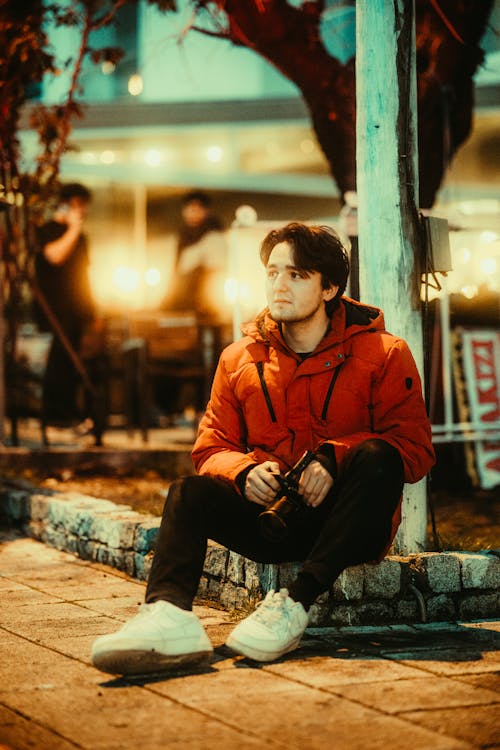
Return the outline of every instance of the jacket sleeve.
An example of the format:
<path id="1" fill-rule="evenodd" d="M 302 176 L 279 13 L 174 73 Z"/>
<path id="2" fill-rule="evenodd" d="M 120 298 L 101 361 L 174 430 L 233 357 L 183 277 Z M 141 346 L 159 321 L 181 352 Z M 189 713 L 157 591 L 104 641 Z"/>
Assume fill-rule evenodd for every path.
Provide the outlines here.
<path id="1" fill-rule="evenodd" d="M 406 342 L 396 338 L 388 351 L 382 366 L 372 384 L 371 402 L 369 406 L 371 415 L 371 431 L 348 434 L 328 442 L 333 446 L 338 467 L 349 449 L 370 438 L 384 439 L 398 450 L 403 462 L 406 482 L 414 483 L 426 475 L 436 460 L 432 444 L 431 428 L 422 394 L 421 380 L 413 357 Z"/>
<path id="2" fill-rule="evenodd" d="M 209 403 L 200 424 L 197 437 L 192 452 L 192 459 L 198 474 L 215 476 L 235 483 L 240 473 L 258 463 L 255 456 L 247 452 L 246 429 L 241 407 L 230 385 L 223 357 L 221 357 L 215 374 Z"/>

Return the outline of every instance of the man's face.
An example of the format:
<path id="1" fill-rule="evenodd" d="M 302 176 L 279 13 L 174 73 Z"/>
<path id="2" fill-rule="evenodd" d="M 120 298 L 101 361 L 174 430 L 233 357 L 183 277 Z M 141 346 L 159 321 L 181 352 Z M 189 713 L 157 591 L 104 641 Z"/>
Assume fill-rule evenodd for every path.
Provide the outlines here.
<path id="1" fill-rule="evenodd" d="M 208 215 L 208 211 L 206 206 L 198 200 L 192 200 L 185 204 L 182 209 L 182 216 L 186 224 L 190 227 L 197 227 L 205 221 Z"/>
<path id="2" fill-rule="evenodd" d="M 327 289 L 322 288 L 321 274 L 317 271 L 308 271 L 300 270 L 294 265 L 293 248 L 288 242 L 281 242 L 274 247 L 269 257 L 266 267 L 266 291 L 268 303 L 272 317 L 278 322 L 292 323 L 310 320 L 326 316 L 324 302 L 333 298 L 338 290 L 338 286 L 332 286 Z"/>
<path id="3" fill-rule="evenodd" d="M 89 211 L 89 201 L 77 196 L 73 196 L 60 206 L 59 212 L 64 218 L 69 212 L 81 221 L 85 220 Z"/>

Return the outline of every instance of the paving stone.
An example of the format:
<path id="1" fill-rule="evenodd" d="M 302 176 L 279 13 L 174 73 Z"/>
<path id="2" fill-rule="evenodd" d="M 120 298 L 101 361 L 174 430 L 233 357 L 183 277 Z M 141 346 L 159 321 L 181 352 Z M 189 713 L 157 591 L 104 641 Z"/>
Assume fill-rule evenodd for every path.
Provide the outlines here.
<path id="1" fill-rule="evenodd" d="M 321 656 L 300 659 L 300 651 L 296 652 L 296 657 L 282 662 L 265 666 L 265 670 L 281 675 L 291 680 L 297 679 L 306 684 L 324 690 L 335 689 L 340 685 L 359 685 L 377 683 L 391 680 L 398 684 L 401 680 L 422 678 L 422 671 L 414 667 L 386 659 L 368 655 L 364 656 L 344 651 L 332 649 L 328 659 Z"/>
<path id="2" fill-rule="evenodd" d="M 294 750 L 321 750 L 331 746 L 338 750 L 378 750 L 404 742 L 416 750 L 468 750 L 480 746 L 473 740 L 453 735 L 452 711 L 460 724 L 469 722 L 469 710 L 481 715 L 482 729 L 477 734 L 483 746 L 493 747 L 496 728 L 490 719 L 498 705 L 493 682 L 500 657 L 492 638 L 498 637 L 497 623 L 386 628 L 368 627 L 307 629 L 301 649 L 274 663 L 262 666 L 235 655 L 223 645 L 233 624 L 227 611 L 194 606 L 217 650 L 211 667 L 196 674 L 177 674 L 126 681 L 93 670 L 89 661 L 90 646 L 97 635 L 113 632 L 135 609 L 136 594 L 144 594 L 144 585 L 31 540 L 0 545 L 0 569 L 11 576 L 19 593 L 30 587 L 51 597 L 56 590 L 64 597 L 82 596 L 81 600 L 47 603 L 37 597 L 10 601 L 8 595 L 2 598 L 0 637 L 0 662 L 7 677 L 0 686 L 0 713 L 29 719 L 23 730 L 27 748 L 47 746 L 56 750 L 123 750 L 132 746 L 147 750 L 163 747 L 182 750 L 259 750 L 265 746 Z M 42 744 L 49 735 L 39 735 L 41 727 L 70 745 Z M 232 597 L 247 591 L 243 586 L 233 586 Z M 447 643 L 446 648 L 432 648 L 436 642 Z M 458 684 L 454 692 L 445 686 Z M 26 750 L 18 742 L 15 750 Z M 7 742 L 0 730 L 0 742 Z"/>
<path id="3" fill-rule="evenodd" d="M 351 699 L 359 701 L 363 704 L 391 714 L 396 714 L 416 710 L 424 710 L 495 703 L 500 702 L 500 696 L 491 690 L 476 687 L 447 678 L 428 675 L 422 675 L 421 677 L 361 684 L 335 686 L 334 691 L 338 694 Z"/>
<path id="4" fill-rule="evenodd" d="M 251 732 L 264 737 L 284 738 L 284 723 L 288 728 L 285 747 L 307 750 L 318 750 L 325 747 L 325 738 L 334 738 L 334 746 L 340 750 L 373 750 L 394 744 L 404 735 L 406 743 L 414 750 L 429 750 L 429 746 L 441 750 L 461 747 L 458 743 L 402 721 L 395 717 L 390 717 L 342 698 L 287 680 L 280 680 L 281 685 L 275 686 L 270 693 L 259 690 L 239 696 L 236 686 L 231 691 L 232 701 L 224 700 L 210 688 L 201 698 L 196 700 L 195 707 L 213 717 L 237 726 L 244 732 Z M 275 709 L 278 704 L 286 707 L 286 722 L 284 713 Z M 254 682 L 249 674 L 247 682 Z"/>
<path id="5" fill-rule="evenodd" d="M 462 707 L 443 709 L 438 709 L 431 711 L 419 711 L 418 714 L 410 712 L 401 715 L 405 718 L 441 735 L 446 735 L 471 744 L 475 748 L 497 747 L 500 743 L 500 734 L 499 709 L 498 705 Z"/>
<path id="6" fill-rule="evenodd" d="M 2 750 L 12 748 L 19 750 L 32 750 L 32 748 L 50 748 L 50 750 L 75 750 L 75 745 L 48 728 L 36 724 L 29 719 L 6 707 L 0 705 L 0 738 Z"/>
<path id="7" fill-rule="evenodd" d="M 391 659 L 395 659 L 409 666 L 416 665 L 425 670 L 434 674 L 455 677 L 461 675 L 486 673 L 498 671 L 498 652 L 493 651 L 462 647 L 459 652 L 453 648 L 433 648 L 424 647 L 419 650 L 394 652 L 384 651 L 384 656 Z"/>

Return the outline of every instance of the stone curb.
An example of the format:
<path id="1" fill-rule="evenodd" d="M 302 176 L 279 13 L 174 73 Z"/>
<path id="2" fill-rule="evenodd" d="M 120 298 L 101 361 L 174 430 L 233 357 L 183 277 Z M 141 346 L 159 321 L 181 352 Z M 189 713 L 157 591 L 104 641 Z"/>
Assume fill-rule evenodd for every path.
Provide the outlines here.
<path id="1" fill-rule="evenodd" d="M 350 626 L 466 620 L 495 617 L 500 615 L 500 559 L 497 552 L 452 552 L 425 552 L 404 556 L 390 556 L 377 565 L 366 564 L 349 568 L 342 573 L 330 591 L 322 595 L 311 609 L 310 626 Z M 83 558 L 112 566 L 142 580 L 147 580 L 160 523 L 159 517 L 140 514 L 127 506 L 73 492 L 67 493 L 5 485 L 0 488 L 0 516 L 4 522 L 21 527 L 31 536 L 50 545 Z M 198 597 L 217 601 L 227 609 L 246 608 L 261 598 L 269 589 L 286 587 L 297 569 L 297 564 L 269 565 L 256 563 L 213 543 L 208 548 Z"/>

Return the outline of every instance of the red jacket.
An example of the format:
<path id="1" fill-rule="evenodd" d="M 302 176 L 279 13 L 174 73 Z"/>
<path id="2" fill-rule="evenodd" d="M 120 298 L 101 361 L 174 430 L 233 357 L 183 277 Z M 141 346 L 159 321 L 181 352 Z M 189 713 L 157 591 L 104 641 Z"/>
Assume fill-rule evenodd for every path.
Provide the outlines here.
<path id="1" fill-rule="evenodd" d="M 311 355 L 303 359 L 287 346 L 276 323 L 267 315 L 246 328 L 245 337 L 227 347 L 220 357 L 207 410 L 201 422 L 192 455 L 197 472 L 235 481 L 240 473 L 249 467 L 267 460 L 277 460 L 283 473 L 289 470 L 306 449 L 316 450 L 326 443 L 333 447 L 338 467 L 349 449 L 370 438 L 381 438 L 397 448 L 403 461 L 406 482 L 414 483 L 426 475 L 435 461 L 431 438 L 431 430 L 422 396 L 421 381 L 412 355 L 405 341 L 385 331 L 382 311 L 344 298 L 332 317 L 330 330 Z"/>

